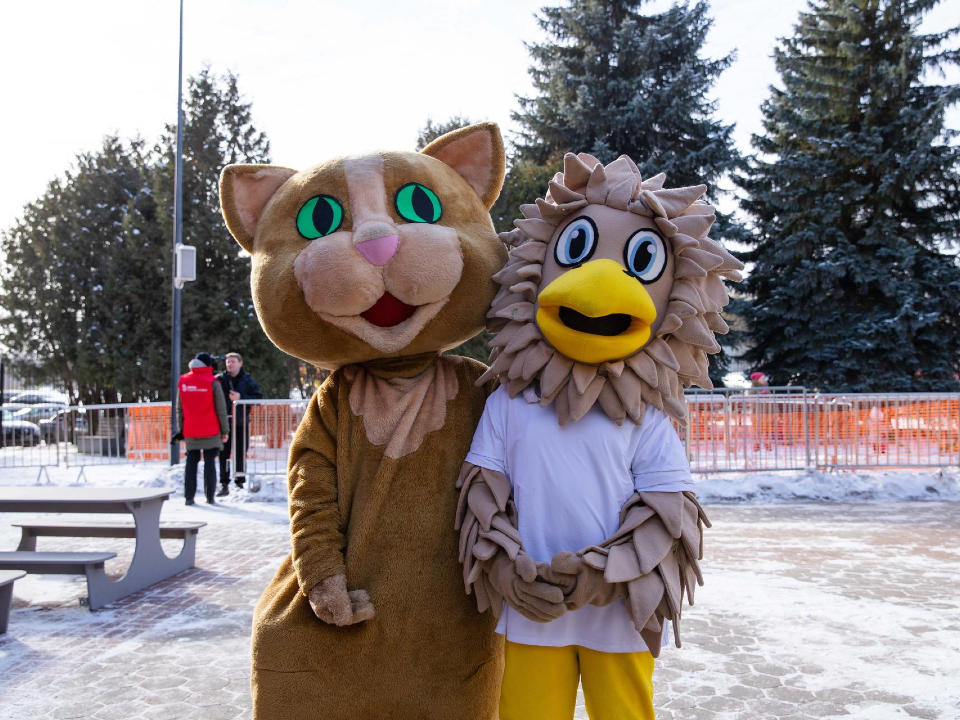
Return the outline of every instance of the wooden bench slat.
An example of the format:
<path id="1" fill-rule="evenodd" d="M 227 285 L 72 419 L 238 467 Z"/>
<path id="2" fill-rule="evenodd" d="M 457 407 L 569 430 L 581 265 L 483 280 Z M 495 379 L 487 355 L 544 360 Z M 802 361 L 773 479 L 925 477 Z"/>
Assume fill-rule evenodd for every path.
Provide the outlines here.
<path id="1" fill-rule="evenodd" d="M 102 552 L 95 553 L 89 552 L 46 552 L 24 551 L 6 551 L 0 553 L 0 570 L 5 569 L 22 570 L 30 574 L 85 574 L 87 567 L 101 566 L 108 560 L 116 557 L 116 553 Z"/>

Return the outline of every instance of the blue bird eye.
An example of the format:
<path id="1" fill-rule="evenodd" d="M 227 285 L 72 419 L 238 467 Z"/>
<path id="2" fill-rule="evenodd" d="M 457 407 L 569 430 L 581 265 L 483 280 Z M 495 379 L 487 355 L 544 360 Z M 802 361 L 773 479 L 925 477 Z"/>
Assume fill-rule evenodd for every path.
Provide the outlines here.
<path id="1" fill-rule="evenodd" d="M 624 259 L 628 272 L 645 284 L 649 284 L 658 280 L 663 273 L 667 262 L 667 251 L 665 242 L 659 233 L 650 229 L 642 229 L 631 235 L 624 247 Z"/>
<path id="2" fill-rule="evenodd" d="M 557 241 L 554 254 L 557 263 L 563 267 L 570 267 L 581 264 L 587 260 L 593 253 L 596 247 L 598 238 L 598 231 L 593 219 L 583 216 L 572 220 L 562 231 Z"/>

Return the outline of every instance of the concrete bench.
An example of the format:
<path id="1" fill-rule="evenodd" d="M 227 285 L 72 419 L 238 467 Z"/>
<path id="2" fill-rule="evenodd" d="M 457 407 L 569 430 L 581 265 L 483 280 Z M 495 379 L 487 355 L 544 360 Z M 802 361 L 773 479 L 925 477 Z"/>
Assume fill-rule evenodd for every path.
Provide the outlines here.
<path id="1" fill-rule="evenodd" d="M 0 634 L 5 633 L 7 629 L 12 601 L 12 595 L 13 585 L 15 581 L 23 577 L 26 573 L 19 570 L 0 570 Z"/>
<path id="2" fill-rule="evenodd" d="M 0 570 L 21 570 L 29 574 L 53 574 L 86 575 L 89 596 L 85 600 L 81 598 L 81 604 L 97 607 L 103 604 L 101 594 L 110 586 L 110 581 L 105 572 L 105 562 L 116 557 L 116 553 L 102 552 L 55 552 L 9 551 L 0 553 Z"/>
<path id="3" fill-rule="evenodd" d="M 22 535 L 17 551 L 35 551 L 37 537 L 45 536 L 54 537 L 93 537 L 136 538 L 136 525 L 129 523 L 65 523 L 14 523 L 13 526 L 21 528 Z M 203 522 L 185 522 L 181 523 L 160 523 L 160 539 L 185 539 L 190 535 L 195 536 L 200 529 L 207 524 Z"/>

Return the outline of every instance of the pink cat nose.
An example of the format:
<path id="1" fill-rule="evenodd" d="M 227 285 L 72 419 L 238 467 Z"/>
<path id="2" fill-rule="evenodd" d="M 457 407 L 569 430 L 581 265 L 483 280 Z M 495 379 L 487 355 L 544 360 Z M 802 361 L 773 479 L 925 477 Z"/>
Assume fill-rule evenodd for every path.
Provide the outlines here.
<path id="1" fill-rule="evenodd" d="M 399 235 L 389 235 L 373 239 L 360 242 L 356 244 L 357 250 L 372 264 L 379 266 L 386 264 L 394 255 L 398 249 Z"/>

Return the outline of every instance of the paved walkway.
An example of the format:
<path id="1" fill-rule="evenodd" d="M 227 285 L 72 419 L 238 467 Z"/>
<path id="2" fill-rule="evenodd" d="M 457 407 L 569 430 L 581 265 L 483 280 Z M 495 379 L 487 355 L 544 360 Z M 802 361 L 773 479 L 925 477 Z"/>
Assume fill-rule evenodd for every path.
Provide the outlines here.
<path id="1" fill-rule="evenodd" d="M 662 720 L 757 718 L 960 718 L 960 597 L 960 502 L 875 505 L 714 506 L 708 509 L 715 524 L 708 541 L 707 582 L 683 622 L 684 649 L 665 648 L 655 676 L 658 717 Z M 18 583 L 9 632 L 0 638 L 0 718 L 205 718 L 249 718 L 248 647 L 251 609 L 288 545 L 285 507 L 256 503 L 188 509 L 173 501 L 168 519 L 196 518 L 211 522 L 199 535 L 199 567 L 95 614 L 78 607 L 83 581 L 34 576 Z M 129 558 L 129 541 L 45 539 L 40 549 L 109 549 L 121 552 L 117 567 Z M 0 526 L 0 548 L 14 547 L 17 535 L 6 525 Z M 576 717 L 586 718 L 581 700 Z"/>

